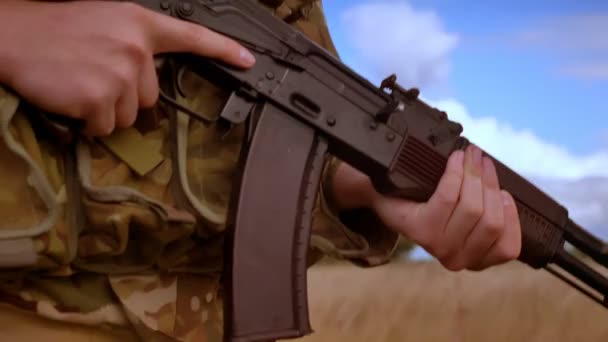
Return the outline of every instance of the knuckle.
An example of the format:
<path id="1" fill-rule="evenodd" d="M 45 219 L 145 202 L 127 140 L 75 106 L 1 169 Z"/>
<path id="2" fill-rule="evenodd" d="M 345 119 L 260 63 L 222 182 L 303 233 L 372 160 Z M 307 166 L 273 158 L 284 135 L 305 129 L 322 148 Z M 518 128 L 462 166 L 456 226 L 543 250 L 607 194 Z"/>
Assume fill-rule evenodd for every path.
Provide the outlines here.
<path id="1" fill-rule="evenodd" d="M 126 61 L 123 58 L 123 62 L 113 66 L 113 74 L 118 87 L 127 87 L 137 82 L 138 70 L 138 66 L 142 65 L 146 60 L 145 48 L 135 41 L 130 40 L 122 43 L 122 48 L 126 57 Z"/>
<path id="2" fill-rule="evenodd" d="M 481 202 L 482 201 L 475 201 L 469 200 L 471 201 L 466 201 L 462 203 L 462 206 L 463 212 L 466 218 L 470 220 L 478 220 L 483 216 L 484 210 L 483 206 Z"/>
<path id="3" fill-rule="evenodd" d="M 118 89 L 122 90 L 131 86 L 131 85 L 134 81 L 134 76 L 133 78 L 132 73 L 129 68 L 118 68 L 118 67 L 114 69 L 114 77 L 115 87 Z"/>
<path id="4" fill-rule="evenodd" d="M 102 108 L 106 106 L 105 104 L 110 100 L 111 96 L 107 86 L 100 82 L 100 83 L 83 88 L 86 89 L 83 93 L 81 98 L 82 98 L 83 105 L 87 110 L 91 110 L 95 111 L 95 109 Z"/>
<path id="5" fill-rule="evenodd" d="M 441 190 L 436 192 L 437 201 L 443 206 L 450 207 L 454 207 L 458 202 L 458 192 L 454 191 Z"/>
<path id="6" fill-rule="evenodd" d="M 125 128 L 131 126 L 135 122 L 137 115 L 137 111 L 130 108 L 129 109 L 125 108 L 123 108 L 121 112 L 117 111 L 116 114 L 116 126 L 120 128 Z"/>
<path id="7" fill-rule="evenodd" d="M 451 258 L 441 259 L 440 262 L 444 268 L 445 268 L 450 271 L 456 272 L 465 269 L 465 266 L 461 259 L 456 257 Z"/>
<path id="8" fill-rule="evenodd" d="M 521 251 L 521 245 L 518 240 L 518 242 L 509 250 L 509 253 L 507 253 L 508 260 L 514 260 L 518 258 L 519 258 Z"/>
<path id="9" fill-rule="evenodd" d="M 90 117 L 87 121 L 88 126 L 86 130 L 86 134 L 90 136 L 108 136 L 113 132 L 114 128 L 111 124 L 105 122 L 101 123 L 96 118 Z M 104 113 L 99 113 L 95 115 L 104 115 Z"/>
<path id="10" fill-rule="evenodd" d="M 498 258 L 501 262 L 507 262 L 515 259 L 519 257 L 520 251 L 520 244 L 501 244 L 497 252 Z"/>
<path id="11" fill-rule="evenodd" d="M 481 227 L 483 227 L 485 234 L 490 237 L 494 237 L 498 236 L 504 231 L 504 226 L 503 221 L 493 215 L 485 215 L 482 219 L 481 223 Z"/>
<path id="12" fill-rule="evenodd" d="M 136 65 L 142 65 L 146 61 L 147 55 L 147 50 L 141 39 L 134 37 L 134 38 L 127 40 L 123 42 L 123 49 L 126 55 L 129 59 L 132 64 Z"/>
<path id="13" fill-rule="evenodd" d="M 159 93 L 157 90 L 149 99 L 145 99 L 148 100 L 144 104 L 145 107 L 153 107 L 158 101 L 159 97 Z"/>
<path id="14" fill-rule="evenodd" d="M 113 132 L 114 128 L 114 127 L 108 124 L 106 125 L 100 125 L 97 129 L 97 135 L 102 136 L 107 136 L 111 134 Z"/>
<path id="15" fill-rule="evenodd" d="M 141 102 L 141 106 L 145 108 L 153 107 L 157 102 L 159 97 L 159 91 L 157 87 L 155 90 L 150 92 L 146 94 L 140 98 Z"/>

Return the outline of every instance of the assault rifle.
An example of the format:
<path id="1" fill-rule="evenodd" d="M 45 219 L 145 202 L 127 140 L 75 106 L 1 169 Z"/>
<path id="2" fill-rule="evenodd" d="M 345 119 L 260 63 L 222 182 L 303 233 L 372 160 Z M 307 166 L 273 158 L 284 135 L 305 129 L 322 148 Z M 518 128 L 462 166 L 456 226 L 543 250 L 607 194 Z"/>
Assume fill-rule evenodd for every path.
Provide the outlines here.
<path id="1" fill-rule="evenodd" d="M 381 192 L 423 202 L 430 197 L 444 171 L 448 156 L 457 149 L 464 149 L 470 143 L 462 134 L 462 125 L 448 119 L 447 115 L 418 99 L 418 89 L 404 89 L 396 83 L 394 75 L 386 78 L 378 88 L 359 75 L 298 31 L 251 0 L 133 0 L 138 4 L 149 9 L 204 26 L 234 39 L 250 49 L 257 59 L 256 66 L 246 70 L 236 69 L 213 60 L 184 54 L 170 56 L 173 60 L 232 93 L 218 120 L 231 124 L 247 123 L 249 134 L 243 147 L 241 171 L 230 212 L 231 251 L 226 312 L 226 339 L 230 341 L 261 341 L 299 337 L 311 332 L 307 303 L 306 263 L 312 212 L 325 154 L 330 153 L 368 175 Z M 608 278 L 567 252 L 565 242 L 569 243 L 605 267 L 608 260 L 607 246 L 570 219 L 565 208 L 515 172 L 494 158 L 501 187 L 511 193 L 516 200 L 522 227 L 522 252 L 519 260 L 536 269 L 545 268 L 608 308 Z M 203 114 L 180 108 L 206 123 L 213 120 Z M 562 274 L 558 267 L 590 288 L 584 288 Z M 160 98 L 180 106 L 163 91 Z"/>

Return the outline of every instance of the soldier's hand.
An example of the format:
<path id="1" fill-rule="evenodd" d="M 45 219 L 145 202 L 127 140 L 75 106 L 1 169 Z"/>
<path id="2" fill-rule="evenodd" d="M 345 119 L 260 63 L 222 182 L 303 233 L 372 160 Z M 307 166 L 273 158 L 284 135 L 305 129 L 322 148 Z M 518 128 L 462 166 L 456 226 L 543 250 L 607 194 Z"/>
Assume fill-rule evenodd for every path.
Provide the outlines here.
<path id="1" fill-rule="evenodd" d="M 0 43 L 0 82 L 9 86 L 26 99 L 48 111 L 86 120 L 85 135 L 107 135 L 117 127 L 127 127 L 134 122 L 138 108 L 150 107 L 157 101 L 159 90 L 153 55 L 168 52 L 188 52 L 221 60 L 236 66 L 249 67 L 255 62 L 252 55 L 236 42 L 202 27 L 145 9 L 130 3 L 95 1 L 57 2 L 39 2 L 4 0 L 0 3 Z"/>
<path id="2" fill-rule="evenodd" d="M 332 185 L 335 199 L 340 208 L 368 207 L 373 209 L 383 222 L 390 228 L 409 238 L 435 257 L 449 270 L 480 270 L 515 259 L 519 256 L 521 249 L 521 229 L 515 201 L 509 193 L 500 190 L 495 168 L 490 159 L 482 156 L 479 148 L 472 145 L 464 151 L 457 151 L 450 156 L 446 169 L 435 192 L 427 202 L 422 203 L 387 197 L 376 192 L 367 177 L 344 163 L 338 169 Z"/>

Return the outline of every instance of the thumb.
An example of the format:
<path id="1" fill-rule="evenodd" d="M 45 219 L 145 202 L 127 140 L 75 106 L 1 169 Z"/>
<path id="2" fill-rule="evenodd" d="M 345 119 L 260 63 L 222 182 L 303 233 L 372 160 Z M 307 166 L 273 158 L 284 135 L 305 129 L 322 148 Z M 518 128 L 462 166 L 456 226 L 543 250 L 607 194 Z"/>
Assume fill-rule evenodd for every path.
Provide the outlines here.
<path id="1" fill-rule="evenodd" d="M 375 193 L 371 201 L 371 208 L 377 215 L 382 222 L 390 229 L 406 236 L 409 238 L 414 238 L 415 232 L 409 231 L 413 228 L 419 227 L 421 211 L 424 204 L 401 198 L 389 196 L 376 192 Z"/>
<path id="2" fill-rule="evenodd" d="M 186 21 L 174 18 L 170 16 L 150 11 L 146 11 L 149 12 L 148 19 L 148 29 L 151 44 L 154 54 L 173 52 L 177 52 L 192 53 L 201 56 L 217 59 L 239 67 L 251 67 L 255 62 L 255 57 L 244 47 L 232 39 L 211 30 L 205 27 Z"/>

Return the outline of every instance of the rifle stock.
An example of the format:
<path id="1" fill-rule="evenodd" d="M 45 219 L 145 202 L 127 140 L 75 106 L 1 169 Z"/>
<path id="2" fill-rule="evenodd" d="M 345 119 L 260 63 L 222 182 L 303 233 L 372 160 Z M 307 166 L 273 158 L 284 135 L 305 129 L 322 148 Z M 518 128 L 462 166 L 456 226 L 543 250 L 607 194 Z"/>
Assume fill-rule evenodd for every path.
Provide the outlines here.
<path id="1" fill-rule="evenodd" d="M 142 7 L 204 26 L 239 41 L 256 55 L 256 65 L 249 70 L 239 70 L 209 59 L 188 55 L 173 55 L 172 59 L 181 65 L 191 68 L 201 76 L 234 93 L 229 109 L 223 111 L 220 119 L 235 125 L 253 117 L 250 106 L 261 108 L 258 121 L 249 120 L 252 127 L 250 140 L 242 147 L 241 174 L 237 180 L 229 216 L 230 236 L 225 340 L 230 341 L 264 341 L 297 337 L 310 333 L 306 292 L 306 255 L 310 231 L 311 215 L 325 154 L 330 153 L 368 175 L 379 191 L 396 196 L 423 201 L 429 198 L 435 189 L 451 153 L 468 145 L 469 141 L 461 135 L 463 126 L 448 119 L 445 113 L 429 106 L 420 100 L 416 89 L 405 90 L 396 84 L 394 75 L 386 78 L 379 87 L 373 85 L 295 29 L 249 0 L 131 0 Z M 532 184 L 494 158 L 501 188 L 510 192 L 516 200 L 522 226 L 522 252 L 519 260 L 534 268 L 544 268 L 608 308 L 608 279 L 567 252 L 564 247 L 566 240 L 605 267 L 608 262 L 608 251 L 604 243 L 569 219 L 567 210 Z M 555 270 L 560 267 L 592 290 L 584 289 Z M 201 121 L 209 120 L 206 116 L 185 110 Z M 161 99 L 175 105 L 175 101 L 161 92 Z"/>

